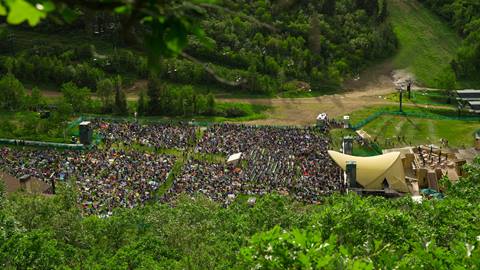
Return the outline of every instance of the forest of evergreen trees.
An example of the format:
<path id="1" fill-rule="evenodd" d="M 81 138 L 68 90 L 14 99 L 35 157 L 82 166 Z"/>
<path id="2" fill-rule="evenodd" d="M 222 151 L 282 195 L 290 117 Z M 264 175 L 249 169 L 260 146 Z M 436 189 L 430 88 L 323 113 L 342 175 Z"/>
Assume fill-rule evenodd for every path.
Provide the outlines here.
<path id="1" fill-rule="evenodd" d="M 304 82 L 313 89 L 335 88 L 346 78 L 353 76 L 374 61 L 391 55 L 395 50 L 397 42 L 391 27 L 386 21 L 387 13 L 386 0 L 299 1 L 224 1 L 208 11 L 200 26 L 206 33 L 206 38 L 189 37 L 184 57 L 164 59 L 159 76 L 163 81 L 185 84 L 215 85 L 229 89 L 268 95 L 288 90 L 292 80 Z M 41 22 L 35 29 L 36 33 L 52 34 L 75 33 L 82 36 L 99 38 L 114 44 L 115 48 L 124 48 L 99 58 L 88 44 L 52 45 L 41 41 L 26 50 L 18 51 L 14 27 L 2 35 L 0 71 L 11 72 L 22 81 L 32 81 L 36 83 L 52 82 L 58 86 L 71 81 L 82 87 L 88 87 L 94 92 L 99 81 L 118 73 L 134 79 L 148 78 L 149 74 L 147 60 L 138 47 L 129 45 L 121 35 L 121 16 L 115 13 L 84 11 L 73 24 L 57 25 L 51 19 Z M 134 30 L 138 33 L 150 30 L 138 25 Z M 18 26 L 25 30 L 28 26 Z"/>

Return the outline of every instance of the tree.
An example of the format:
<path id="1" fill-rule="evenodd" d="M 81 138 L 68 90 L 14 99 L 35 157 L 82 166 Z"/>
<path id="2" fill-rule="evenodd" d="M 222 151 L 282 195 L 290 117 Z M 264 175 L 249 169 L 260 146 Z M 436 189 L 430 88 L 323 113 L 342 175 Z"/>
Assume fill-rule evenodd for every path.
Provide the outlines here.
<path id="1" fill-rule="evenodd" d="M 200 115 L 204 115 L 207 111 L 207 99 L 206 95 L 197 95 L 195 102 L 195 113 Z"/>
<path id="2" fill-rule="evenodd" d="M 128 106 L 125 93 L 122 88 L 121 83 L 121 77 L 119 76 L 118 75 L 115 81 L 115 102 L 114 113 L 120 115 L 127 115 L 128 113 Z"/>
<path id="3" fill-rule="evenodd" d="M 3 209 L 6 198 L 6 188 L 4 180 L 0 177 L 0 209 Z"/>
<path id="4" fill-rule="evenodd" d="M 440 76 L 437 80 L 437 87 L 444 90 L 445 94 L 448 98 L 448 102 L 450 105 L 453 94 L 453 91 L 456 87 L 456 77 L 454 72 L 450 69 L 446 69 Z"/>
<path id="5" fill-rule="evenodd" d="M 146 109 L 146 104 L 145 95 L 144 91 L 141 91 L 140 93 L 138 102 L 137 107 L 137 111 L 138 115 L 142 116 L 145 115 Z"/>
<path id="6" fill-rule="evenodd" d="M 52 118 L 54 122 L 60 123 L 68 120 L 71 115 L 73 114 L 74 110 L 72 104 L 68 102 L 65 98 L 62 98 L 55 104 L 56 108 L 55 112 L 53 114 L 53 118 Z"/>
<path id="7" fill-rule="evenodd" d="M 159 79 L 153 76 L 149 79 L 147 92 L 148 98 L 148 102 L 146 110 L 147 114 L 152 115 L 157 115 L 161 113 L 162 111 L 160 100 L 160 97 L 163 86 Z"/>
<path id="8" fill-rule="evenodd" d="M 214 96 L 212 93 L 209 93 L 207 96 L 206 113 L 210 115 L 215 115 L 215 110 L 216 104 Z"/>
<path id="9" fill-rule="evenodd" d="M 0 79 L 0 110 L 7 110 L 12 111 L 20 109 L 24 105 L 25 97 L 25 90 L 23 85 L 13 74 L 9 73 Z"/>
<path id="10" fill-rule="evenodd" d="M 388 5 L 387 0 L 381 0 L 383 1 L 379 2 L 380 7 L 379 8 L 380 11 L 378 17 L 378 21 L 380 22 L 384 22 L 386 19 L 388 15 Z"/>
<path id="11" fill-rule="evenodd" d="M 90 89 L 86 88 L 87 87 L 80 88 L 75 84 L 71 82 L 62 85 L 62 92 L 66 102 L 70 104 L 76 113 L 84 112 L 88 112 L 91 107 L 91 102 Z"/>
<path id="12" fill-rule="evenodd" d="M 310 20 L 310 26 L 308 40 L 310 50 L 315 54 L 320 54 L 321 46 L 320 40 L 321 38 L 320 24 L 320 20 L 317 14 L 313 14 Z"/>
<path id="13" fill-rule="evenodd" d="M 336 11 L 336 0 L 325 0 L 323 6 L 323 13 L 327 15 L 331 16 L 335 15 Z"/>
<path id="14" fill-rule="evenodd" d="M 65 262 L 64 250 L 55 239 L 52 232 L 39 230 L 34 230 L 24 233 L 18 233 L 9 238 L 9 240 L 2 244 L 2 251 L 6 254 L 17 254 L 14 256 L 8 256 L 5 258 L 0 259 L 0 263 L 8 268 L 17 269 L 25 269 L 29 268 L 36 269 L 52 269 L 56 266 L 64 264 Z"/>
<path id="15" fill-rule="evenodd" d="M 209 1 L 188 1 L 188 5 L 181 1 L 136 1 L 132 2 L 120 0 L 106 1 L 101 0 L 85 1 L 58 0 L 54 1 L 42 1 L 38 3 L 32 3 L 26 0 L 17 0 L 0 2 L 0 16 L 7 16 L 6 23 L 17 25 L 27 21 L 30 26 L 35 26 L 49 15 L 53 15 L 56 21 L 64 20 L 69 23 L 74 21 L 82 12 L 81 10 L 94 11 L 110 11 L 124 18 L 119 21 L 123 39 L 127 44 L 134 45 L 140 44 L 139 39 L 143 38 L 151 66 L 158 64 L 161 56 L 178 56 L 188 44 L 188 36 L 192 35 L 197 37 L 201 40 L 205 40 L 205 35 L 198 22 L 206 13 L 206 9 L 217 9 L 216 5 L 211 5 Z M 149 31 L 135 31 L 135 27 L 141 23 Z"/>
<path id="16" fill-rule="evenodd" d="M 28 105 L 31 110 L 33 110 L 37 111 L 45 102 L 45 101 L 40 91 L 37 87 L 34 87 L 31 92 L 30 96 L 28 100 Z"/>
<path id="17" fill-rule="evenodd" d="M 103 109 L 105 112 L 109 112 L 112 110 L 113 100 L 114 89 L 114 85 L 111 79 L 104 79 L 97 82 L 97 94 L 100 98 L 102 103 Z"/>

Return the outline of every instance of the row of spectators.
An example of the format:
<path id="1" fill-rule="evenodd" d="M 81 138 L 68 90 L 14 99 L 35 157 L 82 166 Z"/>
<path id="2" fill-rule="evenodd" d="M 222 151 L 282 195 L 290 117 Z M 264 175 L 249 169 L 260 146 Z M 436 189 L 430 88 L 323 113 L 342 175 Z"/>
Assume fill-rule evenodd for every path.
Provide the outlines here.
<path id="1" fill-rule="evenodd" d="M 220 124 L 209 127 L 204 133 L 202 138 L 196 146 L 195 151 L 199 153 L 207 153 L 231 155 L 235 153 L 241 152 L 244 160 L 237 166 L 217 164 L 212 164 L 190 160 L 185 166 L 182 175 L 176 179 L 172 188 L 163 199 L 168 200 L 183 192 L 190 194 L 200 192 L 215 200 L 228 204 L 231 200 L 240 194 L 263 194 L 272 192 L 293 195 L 296 199 L 312 203 L 318 202 L 320 196 L 345 189 L 345 187 L 340 175 L 340 169 L 334 165 L 327 152 L 329 145 L 329 139 L 315 128 L 273 127 L 261 127 L 242 125 Z"/>
<path id="2" fill-rule="evenodd" d="M 75 181 L 79 194 L 78 200 L 87 214 L 109 214 L 116 207 L 133 207 L 142 205 L 152 197 L 161 184 L 166 180 L 175 160 L 174 156 L 158 155 L 135 151 L 125 151 L 112 149 L 88 151 L 76 151 L 68 150 L 62 151 L 27 148 L 23 149 L 15 148 L 0 148 L 0 168 L 19 179 L 28 176 L 34 177 L 49 183 L 53 181 Z"/>
<path id="3" fill-rule="evenodd" d="M 150 147 L 166 149 L 186 150 L 188 146 L 194 143 L 196 134 L 196 127 L 183 123 L 174 124 L 170 123 L 157 124 L 141 125 L 135 122 L 112 122 L 94 121 L 94 127 L 104 139 L 104 143 L 109 147 L 114 143 L 121 143 L 124 145 L 130 146 L 133 144 L 137 144 Z"/>
<path id="4" fill-rule="evenodd" d="M 104 139 L 104 146 L 88 151 L 61 151 L 41 149 L 1 148 L 0 168 L 17 177 L 29 175 L 47 182 L 74 179 L 79 190 L 79 201 L 87 214 L 95 213 L 108 214 L 116 207 L 135 207 L 143 204 L 151 198 L 166 179 L 175 161 L 176 157 L 133 150 L 137 144 L 157 149 L 175 149 L 183 151 L 185 162 L 181 172 L 170 189 L 163 195 L 163 201 L 170 201 L 181 193 L 193 194 L 202 193 L 213 200 L 227 204 L 239 194 L 258 195 L 273 192 L 291 195 L 299 200 L 314 203 L 318 202 L 320 196 L 344 189 L 339 169 L 328 156 L 329 140 L 324 134 L 313 128 L 275 127 L 259 127 L 244 125 L 222 124 L 210 126 L 206 129 L 202 128 L 203 135 L 199 141 L 195 143 L 196 135 L 200 130 L 188 124 L 162 124 L 142 125 L 137 123 L 119 122 L 108 123 L 96 121 L 94 125 Z M 206 154 L 222 154 L 226 156 L 241 152 L 244 159 L 236 165 L 198 161 L 191 157 Z M 190 155 L 192 150 L 198 154 Z"/>

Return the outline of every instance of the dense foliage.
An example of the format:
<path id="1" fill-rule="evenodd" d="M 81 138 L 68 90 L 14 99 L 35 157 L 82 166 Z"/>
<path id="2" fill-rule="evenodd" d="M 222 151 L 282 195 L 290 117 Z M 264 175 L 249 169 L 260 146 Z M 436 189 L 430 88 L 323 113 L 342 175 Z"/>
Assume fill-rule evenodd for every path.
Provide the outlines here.
<path id="1" fill-rule="evenodd" d="M 387 14 L 387 1 L 367 0 L 343 0 L 336 1 L 224 1 L 224 6 L 228 7 L 232 12 L 217 14 L 212 12 L 203 23 L 207 36 L 212 37 L 213 46 L 206 46 L 192 42 L 193 46 L 187 48 L 187 52 L 202 59 L 216 64 L 241 70 L 239 79 L 246 79 L 245 88 L 254 93 L 270 93 L 283 90 L 284 84 L 293 79 L 306 81 L 315 89 L 321 88 L 328 84 L 338 84 L 342 79 L 358 72 L 370 62 L 390 55 L 396 49 L 396 39 L 390 27 L 385 21 Z M 255 20 L 246 19 L 245 14 L 254 16 Z"/>
<path id="2" fill-rule="evenodd" d="M 158 63 L 161 77 L 171 82 L 186 84 L 215 85 L 265 95 L 291 90 L 292 81 L 302 81 L 308 88 L 319 89 L 336 86 L 345 78 L 356 74 L 370 63 L 390 55 L 396 49 L 396 39 L 389 24 L 385 22 L 387 15 L 387 2 L 382 0 L 309 1 L 225 1 L 216 6 L 203 6 L 209 11 L 199 25 L 205 30 L 208 41 L 195 35 L 189 36 L 188 44 L 181 58 L 164 59 Z M 149 76 L 147 57 L 131 46 L 126 49 L 115 49 L 120 46 L 126 46 L 117 32 L 121 28 L 122 18 L 107 12 L 89 11 L 79 17 L 74 24 L 56 27 L 51 19 L 39 24 L 36 33 L 48 34 L 63 31 L 75 32 L 87 39 L 92 36 L 114 44 L 115 50 L 104 55 L 96 53 L 95 49 L 89 45 L 76 46 L 53 45 L 33 42 L 32 46 L 23 51 L 17 51 L 15 30 L 2 34 L 0 51 L 11 55 L 0 59 L 0 70 L 12 72 L 19 79 L 36 83 L 60 85 L 71 81 L 94 90 L 100 80 L 119 74 L 132 80 L 145 79 Z M 149 32 L 148 26 L 137 26 L 137 33 Z"/>
<path id="3" fill-rule="evenodd" d="M 152 67 L 157 63 L 161 56 L 177 56 L 188 43 L 187 36 L 195 36 L 200 39 L 204 39 L 204 33 L 197 22 L 206 12 L 202 5 L 211 3 L 211 0 L 179 1 L 145 1 L 141 0 L 133 1 L 126 0 L 98 1 L 44 0 L 37 1 L 21 0 L 0 0 L 0 18 L 9 24 L 16 25 L 28 22 L 28 26 L 37 26 L 41 20 L 48 18 L 52 23 L 48 26 L 59 25 L 73 22 L 79 17 L 83 17 L 84 26 L 92 26 L 92 21 L 99 19 L 94 17 L 100 15 L 102 21 L 106 22 L 105 17 L 110 17 L 109 24 L 114 19 L 116 24 L 111 24 L 107 27 L 90 27 L 91 32 L 102 32 L 107 28 L 118 37 L 122 36 L 123 41 L 133 45 L 139 45 L 139 40 L 142 39 Z M 140 25 L 142 26 L 142 30 L 135 29 Z"/>
<path id="4" fill-rule="evenodd" d="M 421 0 L 435 12 L 450 22 L 452 26 L 456 28 L 460 35 L 465 38 L 463 44 L 458 51 L 458 59 L 452 62 L 452 67 L 459 77 L 469 77 L 477 78 L 480 71 L 480 2 L 473 0 Z"/>
<path id="5" fill-rule="evenodd" d="M 73 268 L 128 269 L 136 268 L 147 269 L 165 268 L 174 269 L 214 269 L 239 268 L 277 269 L 294 268 L 360 269 L 385 268 L 409 269 L 416 268 L 439 269 L 477 269 L 480 265 L 480 228 L 479 224 L 480 212 L 480 159 L 468 169 L 470 176 L 452 186 L 444 182 L 446 198 L 442 200 L 427 200 L 420 204 L 414 202 L 408 197 L 392 200 L 376 197 L 361 198 L 355 195 L 336 195 L 329 197 L 320 205 L 303 205 L 277 195 L 269 195 L 259 198 L 252 207 L 242 197 L 226 209 L 199 196 L 195 200 L 183 198 L 172 206 L 157 203 L 141 208 L 117 210 L 111 218 L 100 218 L 96 216 L 82 217 L 76 204 L 74 190 L 65 187 L 57 196 L 47 197 L 16 194 L 5 199 L 0 196 L 0 204 L 4 205 L 0 210 L 0 266 L 5 269 L 31 268 L 40 269 L 53 268 L 61 266 Z"/>

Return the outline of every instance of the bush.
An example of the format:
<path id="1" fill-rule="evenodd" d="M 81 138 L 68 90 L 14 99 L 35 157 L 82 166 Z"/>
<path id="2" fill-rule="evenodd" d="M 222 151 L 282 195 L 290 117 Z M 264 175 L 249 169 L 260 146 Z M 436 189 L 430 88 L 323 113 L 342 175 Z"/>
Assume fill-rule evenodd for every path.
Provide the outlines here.
<path id="1" fill-rule="evenodd" d="M 230 107 L 225 110 L 225 113 L 226 117 L 233 118 L 245 116 L 247 115 L 247 112 L 241 108 L 239 107 Z"/>
<path id="2" fill-rule="evenodd" d="M 71 82 L 62 85 L 62 91 L 65 101 L 72 106 L 74 112 L 80 113 L 81 112 L 88 112 L 92 110 L 91 102 L 90 89 L 85 87 L 81 88 Z"/>
<path id="3" fill-rule="evenodd" d="M 368 269 L 475 269 L 480 266 L 480 250 L 476 248 L 480 240 L 480 228 L 474 220 L 480 218 L 480 209 L 477 204 L 480 200 L 480 172 L 479 168 L 480 158 L 477 158 L 473 165 L 466 167 L 469 176 L 452 185 L 446 185 L 446 198 L 442 200 L 424 200 L 422 204 L 414 203 L 409 197 L 393 200 L 376 197 L 362 198 L 352 194 L 345 196 L 337 195 L 326 198 L 323 204 L 311 218 L 309 226 L 284 230 L 279 227 L 258 234 L 252 237 L 248 246 L 242 249 L 239 257 L 243 268 L 291 269 L 310 268 L 335 269 L 339 268 Z"/>
<path id="4" fill-rule="evenodd" d="M 23 85 L 13 74 L 9 73 L 0 79 L 0 110 L 5 110 L 12 111 L 21 109 L 25 102 L 25 90 Z"/>

